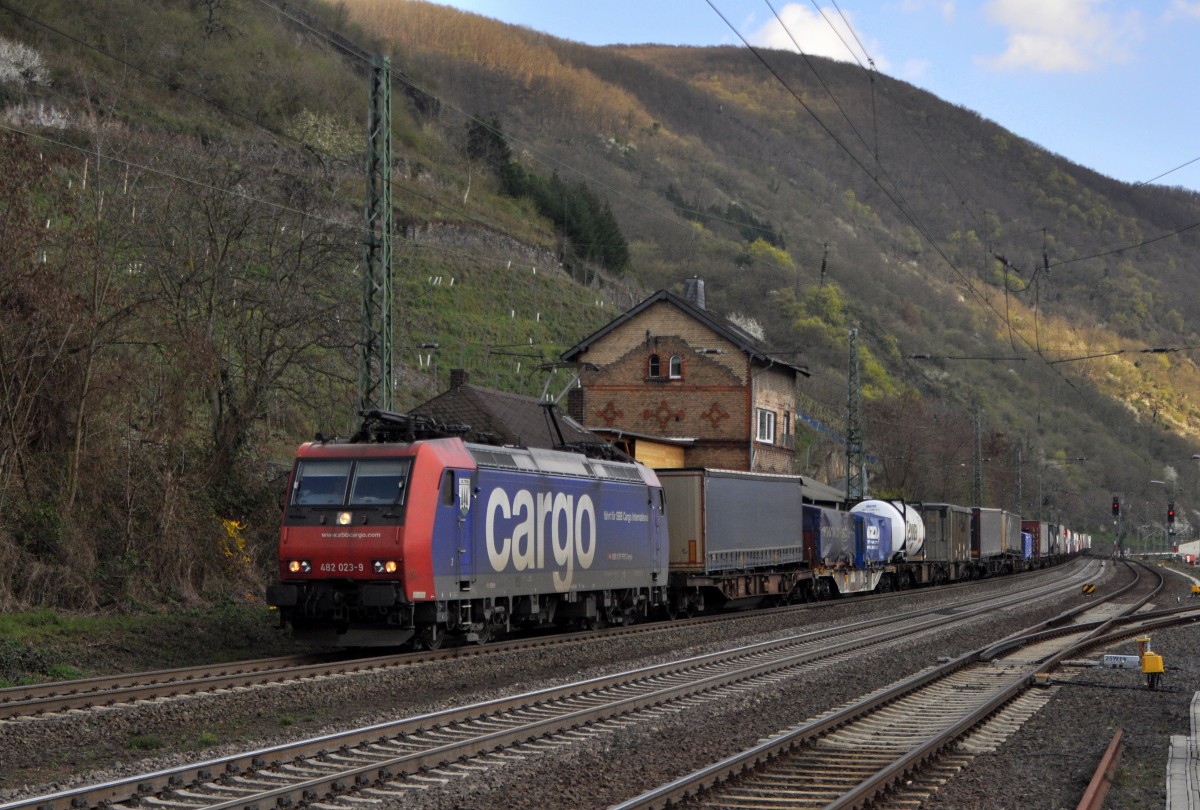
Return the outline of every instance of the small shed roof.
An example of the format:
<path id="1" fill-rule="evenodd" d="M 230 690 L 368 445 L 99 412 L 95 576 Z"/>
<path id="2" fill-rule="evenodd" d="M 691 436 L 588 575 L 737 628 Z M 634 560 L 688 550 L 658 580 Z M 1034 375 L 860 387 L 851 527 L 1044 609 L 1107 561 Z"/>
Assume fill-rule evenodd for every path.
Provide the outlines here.
<path id="1" fill-rule="evenodd" d="M 410 410 L 411 414 L 425 415 L 446 423 L 469 425 L 470 431 L 464 438 L 498 444 L 551 449 L 560 449 L 564 446 L 607 445 L 602 438 L 584 428 L 551 403 L 545 403 L 533 397 L 490 389 L 464 382 Z"/>

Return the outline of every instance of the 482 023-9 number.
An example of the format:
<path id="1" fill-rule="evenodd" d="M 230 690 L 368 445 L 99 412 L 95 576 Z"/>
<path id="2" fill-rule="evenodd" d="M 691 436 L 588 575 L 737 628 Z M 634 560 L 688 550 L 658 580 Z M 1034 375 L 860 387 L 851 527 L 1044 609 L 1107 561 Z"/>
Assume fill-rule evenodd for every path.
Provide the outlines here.
<path id="1" fill-rule="evenodd" d="M 340 563 L 322 563 L 319 567 L 320 571 L 326 573 L 361 573 L 365 572 L 365 563 L 338 562 Z"/>

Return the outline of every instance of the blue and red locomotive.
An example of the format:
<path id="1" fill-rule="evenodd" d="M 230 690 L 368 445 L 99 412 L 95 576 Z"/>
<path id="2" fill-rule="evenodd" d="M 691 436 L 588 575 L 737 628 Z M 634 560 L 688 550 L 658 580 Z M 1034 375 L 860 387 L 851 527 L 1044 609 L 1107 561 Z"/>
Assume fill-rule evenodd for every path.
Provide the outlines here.
<path id="1" fill-rule="evenodd" d="M 306 443 L 299 449 L 289 481 L 279 548 L 279 583 L 268 588 L 268 602 L 279 609 L 298 637 L 338 646 L 417 645 L 436 649 L 447 635 L 483 642 L 496 632 L 529 625 L 594 626 L 601 622 L 629 622 L 646 617 L 666 606 L 667 544 L 663 494 L 655 472 L 641 465 L 552 450 L 478 445 L 454 437 L 410 441 L 323 441 Z M 388 414 L 369 417 L 386 422 Z"/>

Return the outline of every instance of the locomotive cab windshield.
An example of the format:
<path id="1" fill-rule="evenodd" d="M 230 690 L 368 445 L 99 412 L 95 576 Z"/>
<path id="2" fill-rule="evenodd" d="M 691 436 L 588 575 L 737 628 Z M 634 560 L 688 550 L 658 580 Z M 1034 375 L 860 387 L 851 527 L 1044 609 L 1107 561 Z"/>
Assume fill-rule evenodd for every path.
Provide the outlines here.
<path id="1" fill-rule="evenodd" d="M 339 460 L 313 459 L 300 461 L 294 477 L 292 506 L 386 506 L 401 507 L 405 504 L 412 459 L 383 459 Z"/>

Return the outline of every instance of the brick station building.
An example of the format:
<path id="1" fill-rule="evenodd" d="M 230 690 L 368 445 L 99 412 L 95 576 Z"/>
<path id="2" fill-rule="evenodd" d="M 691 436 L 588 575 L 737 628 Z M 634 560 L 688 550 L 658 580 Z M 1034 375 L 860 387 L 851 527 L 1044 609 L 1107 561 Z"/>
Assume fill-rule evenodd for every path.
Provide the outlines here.
<path id="1" fill-rule="evenodd" d="M 580 385 L 569 393 L 567 413 L 588 429 L 612 441 L 632 456 L 652 467 L 710 467 L 776 473 L 794 473 L 794 426 L 798 380 L 809 375 L 807 369 L 769 355 L 754 337 L 719 315 L 704 309 L 703 282 L 691 279 L 686 298 L 661 289 L 563 354 L 561 359 L 580 364 Z"/>

